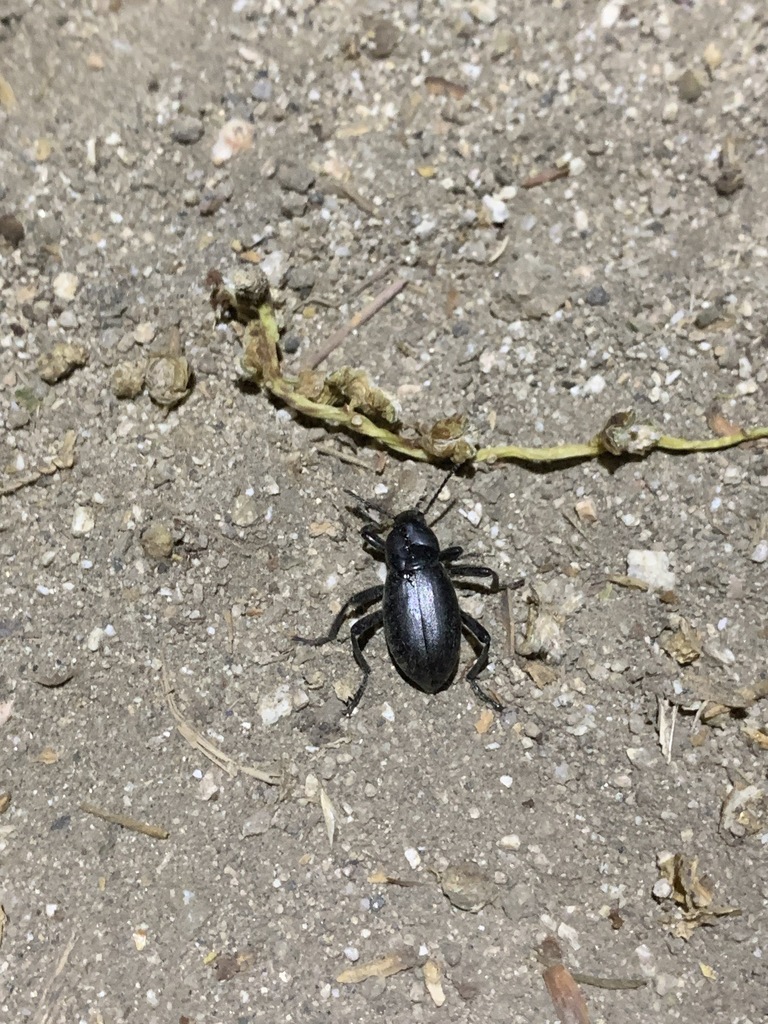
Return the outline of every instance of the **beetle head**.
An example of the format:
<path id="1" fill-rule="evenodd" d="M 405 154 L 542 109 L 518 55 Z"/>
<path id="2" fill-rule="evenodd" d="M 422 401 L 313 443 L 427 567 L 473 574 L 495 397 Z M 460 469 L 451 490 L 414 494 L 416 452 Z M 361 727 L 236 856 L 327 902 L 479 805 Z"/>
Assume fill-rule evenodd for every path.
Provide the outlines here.
<path id="1" fill-rule="evenodd" d="M 388 567 L 400 572 L 407 572 L 425 568 L 437 562 L 441 550 L 437 537 L 427 524 L 423 513 L 416 509 L 403 512 L 396 516 L 386 540 L 385 556 Z"/>

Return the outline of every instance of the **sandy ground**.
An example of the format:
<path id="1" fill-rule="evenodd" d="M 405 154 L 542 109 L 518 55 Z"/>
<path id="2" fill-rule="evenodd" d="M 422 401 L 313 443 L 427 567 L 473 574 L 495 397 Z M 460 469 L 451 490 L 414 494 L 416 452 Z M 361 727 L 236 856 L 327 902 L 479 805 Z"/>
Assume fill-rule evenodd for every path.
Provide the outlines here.
<path id="1" fill-rule="evenodd" d="M 322 634 L 348 595 L 380 581 L 382 567 L 361 547 L 346 488 L 399 512 L 435 491 L 441 469 L 395 457 L 291 412 L 241 381 L 239 325 L 216 320 L 205 278 L 258 262 L 272 281 L 289 375 L 395 279 L 408 284 L 321 365 L 358 365 L 398 400 L 407 425 L 464 412 L 475 444 L 551 445 L 588 440 L 620 409 L 674 436 L 697 438 L 768 423 L 768 179 L 765 175 L 768 13 L 761 2 L 589 2 L 345 3 L 1 0 L 0 15 L 0 406 L 3 454 L 0 511 L 0 794 L 0 1017 L 10 1022 L 158 1022 L 556 1021 L 536 949 L 554 935 L 569 971 L 638 987 L 606 988 L 581 980 L 591 1021 L 755 1024 L 768 1018 L 767 720 L 768 449 L 764 440 L 717 452 L 577 462 L 539 470 L 503 460 L 451 480 L 436 533 L 523 588 L 495 596 L 468 589 L 460 600 L 494 637 L 485 680 L 508 708 L 489 719 L 462 678 L 430 697 L 403 682 L 379 638 L 370 641 L 370 689 L 350 720 L 339 698 L 360 679 L 346 638 L 321 648 L 297 648 L 293 634 Z M 240 117 L 246 146 L 215 167 L 211 151 L 223 125 Z M 651 589 L 627 585 L 629 551 L 644 551 L 656 574 Z M 82 810 L 83 805 L 157 827 L 150 836 Z M 127 399 L 128 381 L 151 362 L 161 379 Z M 177 362 L 156 362 L 176 346 L 193 370 L 189 396 Z M 216 768 L 199 738 L 229 758 Z M 197 733 L 178 731 L 172 709 Z"/>

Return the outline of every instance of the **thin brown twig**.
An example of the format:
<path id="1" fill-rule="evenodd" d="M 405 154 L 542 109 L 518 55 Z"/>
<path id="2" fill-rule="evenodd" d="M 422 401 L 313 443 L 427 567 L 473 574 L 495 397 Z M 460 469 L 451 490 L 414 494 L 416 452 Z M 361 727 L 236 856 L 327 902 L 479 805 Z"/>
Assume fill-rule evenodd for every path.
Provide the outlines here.
<path id="1" fill-rule="evenodd" d="M 520 183 L 520 187 L 524 189 L 529 189 L 543 185 L 557 180 L 569 176 L 570 170 L 568 165 L 561 167 L 554 167 L 548 168 L 526 179 Z"/>
<path id="2" fill-rule="evenodd" d="M 375 283 L 380 280 L 388 274 L 392 268 L 391 262 L 385 262 L 373 272 L 363 281 L 353 288 L 349 294 L 349 298 L 353 298 L 360 294 Z"/>
<path id="3" fill-rule="evenodd" d="M 408 282 L 403 278 L 397 278 L 378 294 L 373 300 L 357 313 L 345 324 L 332 334 L 325 345 L 317 352 L 309 357 L 305 363 L 306 368 L 313 369 L 317 368 L 335 349 L 339 347 L 350 334 L 369 320 L 404 288 Z"/>
<path id="4" fill-rule="evenodd" d="M 127 829 L 158 839 L 167 839 L 170 835 L 169 831 L 159 826 L 152 825 L 127 816 L 106 811 L 88 803 L 82 803 L 79 808 L 84 812 L 92 815 L 110 823 L 115 824 Z"/>

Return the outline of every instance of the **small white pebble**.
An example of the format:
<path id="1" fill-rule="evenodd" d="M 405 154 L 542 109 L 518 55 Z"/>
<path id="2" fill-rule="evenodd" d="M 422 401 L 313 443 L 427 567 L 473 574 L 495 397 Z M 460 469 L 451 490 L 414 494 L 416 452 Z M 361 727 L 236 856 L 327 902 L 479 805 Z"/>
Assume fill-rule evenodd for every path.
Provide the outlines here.
<path id="1" fill-rule="evenodd" d="M 510 834 L 501 837 L 497 842 L 498 847 L 504 850 L 520 850 L 521 842 L 519 835 L 515 834 Z"/>
<path id="2" fill-rule="evenodd" d="M 728 624 L 728 617 L 723 617 L 718 621 L 717 626 L 718 631 L 723 631 L 727 628 Z"/>
<path id="3" fill-rule="evenodd" d="M 86 644 L 88 650 L 95 653 L 99 650 L 102 641 L 104 637 L 104 630 L 99 627 L 95 627 L 89 634 L 87 639 Z"/>
<path id="4" fill-rule="evenodd" d="M 502 775 L 500 779 L 501 784 L 507 788 L 510 788 L 513 784 L 513 778 L 508 775 Z"/>
<path id="5" fill-rule="evenodd" d="M 765 563 L 768 559 L 768 540 L 762 538 L 755 547 L 750 556 L 752 561 L 759 564 Z"/>
<path id="6" fill-rule="evenodd" d="M 382 708 L 382 717 L 386 720 L 390 722 L 394 722 L 395 718 L 395 713 L 393 709 L 390 704 L 385 702 Z"/>
<path id="7" fill-rule="evenodd" d="M 659 878 L 654 884 L 652 890 L 653 895 L 655 898 L 660 900 L 667 899 L 672 895 L 672 887 L 669 881 L 664 878 Z"/>
<path id="8" fill-rule="evenodd" d="M 94 529 L 95 522 L 94 518 L 89 508 L 83 506 L 77 505 L 74 510 L 71 529 L 72 535 L 76 537 L 84 536 L 88 534 Z"/>
<path id="9" fill-rule="evenodd" d="M 404 855 L 409 864 L 412 869 L 416 869 L 420 865 L 421 861 L 420 855 L 416 849 L 412 847 L 404 848 Z"/>
<path id="10" fill-rule="evenodd" d="M 344 950 L 344 954 L 348 960 L 354 963 L 358 960 L 360 955 L 359 951 L 356 947 L 352 946 L 347 946 Z"/>

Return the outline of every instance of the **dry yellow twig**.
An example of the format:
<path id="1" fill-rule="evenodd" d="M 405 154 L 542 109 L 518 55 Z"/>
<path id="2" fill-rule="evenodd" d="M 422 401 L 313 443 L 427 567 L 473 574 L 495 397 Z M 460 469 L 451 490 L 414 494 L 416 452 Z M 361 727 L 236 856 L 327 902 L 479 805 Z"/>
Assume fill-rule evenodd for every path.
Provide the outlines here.
<path id="1" fill-rule="evenodd" d="M 99 818 L 105 821 L 156 839 L 168 839 L 170 832 L 162 827 L 149 824 L 125 815 L 109 812 L 89 803 L 81 803 L 80 808 L 83 812 Z"/>

